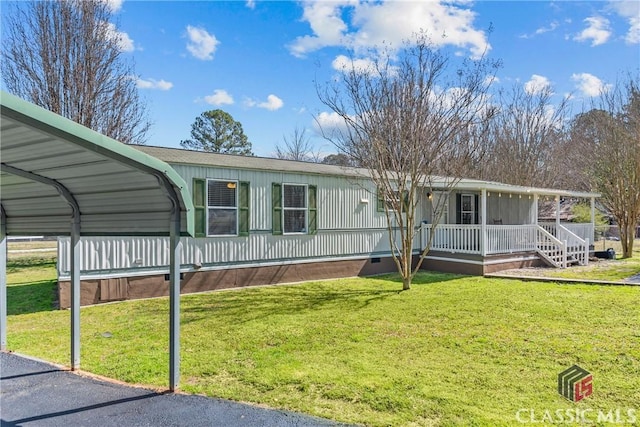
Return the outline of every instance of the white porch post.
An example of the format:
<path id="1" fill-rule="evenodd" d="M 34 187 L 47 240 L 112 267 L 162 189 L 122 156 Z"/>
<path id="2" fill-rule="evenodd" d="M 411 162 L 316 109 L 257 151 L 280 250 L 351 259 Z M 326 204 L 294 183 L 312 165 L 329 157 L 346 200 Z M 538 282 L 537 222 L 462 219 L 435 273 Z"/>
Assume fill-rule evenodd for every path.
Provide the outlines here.
<path id="1" fill-rule="evenodd" d="M 560 223 L 560 196 L 556 196 L 555 198 L 556 212 L 556 225 L 559 225 Z"/>
<path id="2" fill-rule="evenodd" d="M 533 198 L 534 208 L 535 206 L 534 212 L 533 223 L 536 225 L 538 225 L 539 213 L 539 198 L 538 194 L 534 194 Z"/>
<path id="3" fill-rule="evenodd" d="M 486 217 L 487 209 L 487 190 L 482 188 L 481 193 L 481 240 L 482 238 L 481 246 L 481 255 L 484 257 L 487 253 L 488 242 L 487 241 Z"/>
<path id="4" fill-rule="evenodd" d="M 591 197 L 590 199 L 591 217 L 591 226 L 592 228 L 591 239 L 594 243 L 595 246 L 595 197 Z"/>

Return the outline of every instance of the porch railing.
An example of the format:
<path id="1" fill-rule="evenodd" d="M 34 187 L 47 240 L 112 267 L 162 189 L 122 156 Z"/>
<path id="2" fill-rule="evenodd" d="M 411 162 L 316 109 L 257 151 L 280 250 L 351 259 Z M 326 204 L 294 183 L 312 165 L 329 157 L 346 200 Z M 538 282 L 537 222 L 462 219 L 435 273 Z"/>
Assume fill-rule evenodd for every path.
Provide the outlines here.
<path id="1" fill-rule="evenodd" d="M 536 242 L 536 225 L 533 224 L 529 225 L 487 225 L 487 254 L 499 254 L 534 251 L 537 249 Z"/>
<path id="2" fill-rule="evenodd" d="M 567 246 L 566 242 L 560 240 L 550 233 L 543 227 L 536 227 L 536 250 L 539 255 L 551 264 L 559 268 L 567 268 Z"/>
<path id="3" fill-rule="evenodd" d="M 589 243 L 593 237 L 586 237 L 593 234 L 593 228 L 591 224 L 582 224 L 546 222 L 539 225 L 561 241 L 566 242 L 566 248 L 568 260 L 577 262 L 581 265 L 587 265 L 589 254 Z"/>
<path id="4" fill-rule="evenodd" d="M 440 224 L 435 227 L 425 223 L 422 228 L 422 248 L 427 245 L 429 237 L 433 234 L 430 250 L 467 254 L 483 254 L 490 255 L 523 252 L 536 252 L 549 263 L 560 268 L 565 268 L 569 262 L 576 261 L 585 265 L 588 261 L 588 240 L 582 239 L 563 226 L 557 227 L 555 223 L 551 225 L 546 223 L 544 228 L 535 224 L 515 225 L 486 225 L 486 241 L 483 242 L 481 225 Z"/>
<path id="5" fill-rule="evenodd" d="M 434 233 L 430 250 L 445 251 L 454 253 L 481 254 L 481 225 L 440 224 L 436 226 L 434 232 L 432 225 L 425 224 L 422 228 L 422 247 L 425 247 L 432 233 Z"/>
<path id="6" fill-rule="evenodd" d="M 561 222 L 560 225 L 568 230 L 581 239 L 586 241 L 587 240 L 590 242 L 594 242 L 595 232 L 593 224 L 589 223 L 581 223 Z M 551 233 L 555 235 L 555 230 L 556 222 L 540 222 L 539 225 L 544 228 Z"/>

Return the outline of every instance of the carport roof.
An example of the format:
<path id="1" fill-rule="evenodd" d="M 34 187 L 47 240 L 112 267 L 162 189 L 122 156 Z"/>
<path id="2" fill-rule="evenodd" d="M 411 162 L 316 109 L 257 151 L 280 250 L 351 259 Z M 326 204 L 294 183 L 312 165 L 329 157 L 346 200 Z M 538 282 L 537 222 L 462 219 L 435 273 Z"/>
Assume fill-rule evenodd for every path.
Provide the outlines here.
<path id="1" fill-rule="evenodd" d="M 166 163 L 51 112 L 7 93 L 0 92 L 1 115 L 0 134 L 0 198 L 7 235 L 66 235 L 70 233 L 70 223 L 75 208 L 79 209 L 82 235 L 168 235 L 173 203 L 178 202 L 181 214 L 181 234 L 193 235 L 193 207 L 186 183 L 171 166 Z"/>

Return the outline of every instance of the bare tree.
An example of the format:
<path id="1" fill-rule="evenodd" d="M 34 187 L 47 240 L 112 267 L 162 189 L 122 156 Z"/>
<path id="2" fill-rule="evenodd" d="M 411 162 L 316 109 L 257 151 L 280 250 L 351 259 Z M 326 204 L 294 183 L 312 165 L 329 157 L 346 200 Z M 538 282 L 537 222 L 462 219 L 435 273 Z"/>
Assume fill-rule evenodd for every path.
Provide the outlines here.
<path id="1" fill-rule="evenodd" d="M 597 108 L 576 117 L 572 125 L 572 136 L 574 143 L 575 160 L 580 161 L 592 188 L 602 194 L 600 201 L 615 219 L 619 227 L 623 253 L 622 258 L 632 257 L 636 226 L 640 221 L 640 75 L 630 76 L 617 82 L 612 90 L 601 95 Z"/>
<path id="2" fill-rule="evenodd" d="M 18 96 L 119 141 L 131 144 L 143 144 L 150 125 L 145 114 L 144 106 L 138 95 L 133 67 L 122 55 L 121 47 L 122 39 L 111 20 L 112 14 L 107 1 L 97 0 L 46 0 L 44 1 L 18 2 L 7 17 L 3 35 L 2 64 L 2 75 L 8 91 Z"/>
<path id="3" fill-rule="evenodd" d="M 517 185 L 550 187 L 557 183 L 563 172 L 561 162 L 564 157 L 557 154 L 563 149 L 565 134 L 564 130 L 567 111 L 567 98 L 563 98 L 556 106 L 552 102 L 553 92 L 550 86 L 527 91 L 520 85 L 514 85 L 510 91 L 500 91 L 498 98 L 499 110 L 492 123 L 489 139 L 490 147 L 479 177 L 486 179 Z"/>
<path id="4" fill-rule="evenodd" d="M 419 221 L 416 217 L 417 206 L 423 196 L 433 189 L 436 175 L 452 177 L 438 179 L 439 190 L 449 192 L 459 181 L 472 161 L 478 160 L 480 143 L 487 128 L 487 118 L 492 114 L 488 102 L 487 92 L 498 64 L 482 59 L 476 61 L 466 60 L 461 63 L 454 63 L 453 58 L 444 51 L 435 50 L 424 35 L 420 33 L 412 43 L 407 42 L 398 52 L 384 50 L 375 52 L 377 58 L 369 69 L 358 67 L 353 60 L 351 66 L 342 70 L 337 80 L 317 89 L 320 100 L 346 123 L 345 129 L 332 132 L 322 129 L 325 136 L 335 144 L 339 151 L 357 160 L 368 172 L 378 189 L 379 196 L 385 200 L 389 240 L 393 259 L 402 278 L 404 291 L 408 289 L 431 245 L 430 240 L 419 256 L 417 263 L 413 262 L 413 244 L 419 230 Z M 433 225 L 437 225 L 438 218 L 434 218 Z"/>
<path id="5" fill-rule="evenodd" d="M 296 127 L 289 137 L 283 135 L 283 146 L 276 145 L 276 157 L 280 159 L 300 161 L 316 162 L 316 163 L 320 162 L 320 154 L 314 151 L 314 147 L 306 133 L 306 129 Z"/>

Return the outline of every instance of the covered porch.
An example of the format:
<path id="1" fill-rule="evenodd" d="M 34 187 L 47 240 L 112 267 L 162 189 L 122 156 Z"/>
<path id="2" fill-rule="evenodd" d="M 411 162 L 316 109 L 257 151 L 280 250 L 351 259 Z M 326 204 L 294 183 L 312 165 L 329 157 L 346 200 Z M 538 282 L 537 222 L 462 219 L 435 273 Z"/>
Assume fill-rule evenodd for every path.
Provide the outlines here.
<path id="1" fill-rule="evenodd" d="M 498 259 L 508 255 L 511 260 L 521 257 L 536 257 L 552 267 L 565 268 L 573 264 L 588 265 L 589 253 L 594 241 L 595 219 L 595 199 L 599 194 L 524 187 L 470 180 L 463 180 L 449 193 L 427 192 L 427 210 L 432 216 L 423 221 L 420 231 L 421 248 L 431 247 L 427 258 L 441 258 L 445 255 L 481 263 L 488 258 Z M 590 222 L 581 223 L 560 221 L 560 201 L 565 198 L 580 199 L 590 204 L 591 212 Z M 546 200 L 556 205 L 554 221 L 539 221 L 539 200 Z"/>

